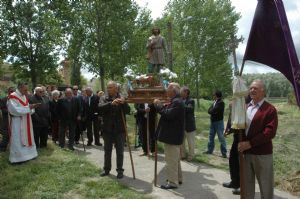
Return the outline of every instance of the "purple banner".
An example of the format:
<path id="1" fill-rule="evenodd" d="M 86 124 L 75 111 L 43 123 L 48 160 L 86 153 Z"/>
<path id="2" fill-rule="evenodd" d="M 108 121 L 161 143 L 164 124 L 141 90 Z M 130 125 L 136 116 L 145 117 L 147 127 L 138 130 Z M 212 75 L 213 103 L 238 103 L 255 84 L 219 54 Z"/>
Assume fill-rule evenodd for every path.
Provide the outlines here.
<path id="1" fill-rule="evenodd" d="M 255 13 L 243 61 L 243 65 L 248 60 L 258 62 L 269 66 L 281 72 L 293 85 L 298 105 L 300 107 L 300 67 L 288 22 L 284 7 L 282 0 L 258 0 L 258 2 Z"/>

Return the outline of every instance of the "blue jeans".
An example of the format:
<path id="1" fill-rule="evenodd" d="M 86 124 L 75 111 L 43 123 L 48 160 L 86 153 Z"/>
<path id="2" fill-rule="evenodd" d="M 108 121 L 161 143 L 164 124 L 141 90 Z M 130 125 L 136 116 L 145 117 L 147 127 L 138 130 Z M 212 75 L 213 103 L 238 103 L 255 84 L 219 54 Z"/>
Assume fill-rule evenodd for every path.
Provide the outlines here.
<path id="1" fill-rule="evenodd" d="M 220 147 L 222 155 L 226 155 L 227 154 L 226 143 L 223 133 L 224 129 L 224 124 L 223 120 L 219 120 L 221 121 L 211 122 L 210 127 L 209 137 L 208 144 L 208 152 L 211 153 L 213 152 L 215 144 L 214 145 L 214 140 L 216 133 L 217 133 L 219 141 L 221 145 Z"/>

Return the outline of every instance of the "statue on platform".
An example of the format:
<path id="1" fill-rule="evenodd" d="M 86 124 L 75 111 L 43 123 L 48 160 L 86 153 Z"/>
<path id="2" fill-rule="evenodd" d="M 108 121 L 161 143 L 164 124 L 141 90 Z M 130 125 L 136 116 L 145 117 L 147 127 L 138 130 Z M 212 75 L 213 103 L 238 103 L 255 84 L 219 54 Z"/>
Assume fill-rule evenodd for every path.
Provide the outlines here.
<path id="1" fill-rule="evenodd" d="M 165 39 L 160 34 L 160 29 L 156 27 L 155 26 L 152 30 L 152 35 L 148 38 L 147 45 L 147 54 L 146 58 L 148 59 L 148 73 L 155 73 L 153 72 L 159 73 L 160 69 L 160 66 L 163 66 L 165 62 L 164 61 L 164 51 L 167 51 L 167 47 Z"/>

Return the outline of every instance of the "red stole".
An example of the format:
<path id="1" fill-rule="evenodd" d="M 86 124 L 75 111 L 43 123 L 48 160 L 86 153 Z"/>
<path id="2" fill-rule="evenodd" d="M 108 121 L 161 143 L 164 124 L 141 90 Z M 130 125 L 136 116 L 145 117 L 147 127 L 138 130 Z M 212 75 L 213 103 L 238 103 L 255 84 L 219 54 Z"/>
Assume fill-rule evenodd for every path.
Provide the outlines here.
<path id="1" fill-rule="evenodd" d="M 30 113 L 27 113 L 26 116 L 26 120 L 27 134 L 28 142 L 28 146 L 32 146 L 31 130 L 30 125 Z M 14 95 L 10 95 L 8 99 L 15 99 L 19 101 L 21 105 L 25 106 L 23 107 L 28 106 L 28 100 L 26 96 L 26 102 L 22 101 L 21 99 Z"/>

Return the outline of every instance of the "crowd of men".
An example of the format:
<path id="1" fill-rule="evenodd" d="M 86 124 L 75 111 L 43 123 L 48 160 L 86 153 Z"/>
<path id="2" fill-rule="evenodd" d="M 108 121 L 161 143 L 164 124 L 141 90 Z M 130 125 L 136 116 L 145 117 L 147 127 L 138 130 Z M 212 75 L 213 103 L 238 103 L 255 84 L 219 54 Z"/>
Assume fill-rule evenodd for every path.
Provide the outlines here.
<path id="1" fill-rule="evenodd" d="M 3 138 L 1 144 L 1 150 L 5 150 L 10 140 L 10 154 L 9 159 L 11 163 L 17 163 L 27 161 L 37 157 L 36 148 L 47 147 L 47 137 L 50 133 L 54 142 L 64 149 L 66 137 L 68 138 L 68 148 L 74 151 L 74 144 L 78 144 L 83 131 L 87 130 L 87 145 L 93 145 L 102 146 L 100 139 L 101 134 L 104 141 L 104 166 L 101 176 L 108 176 L 111 170 L 111 158 L 113 146 L 115 146 L 117 157 L 117 178 L 123 178 L 123 167 L 126 120 L 125 114 L 129 114 L 130 108 L 125 99 L 120 95 L 118 83 L 110 80 L 107 85 L 107 94 L 101 91 L 94 93 L 92 89 L 88 87 L 79 91 L 77 86 L 66 88 L 64 92 L 60 92 L 56 88 L 48 89 L 38 85 L 31 96 L 28 91 L 27 83 L 19 83 L 17 89 L 9 88 L 7 97 L 1 99 L 1 108 L 3 117 L 2 128 Z M 196 128 L 194 110 L 195 102 L 190 97 L 190 91 L 187 86 L 181 87 L 175 82 L 169 84 L 166 92 L 170 101 L 166 103 L 156 99 L 150 104 L 135 104 L 137 123 L 144 155 L 155 152 L 154 144 L 156 140 L 164 143 L 167 179 L 165 184 L 160 186 L 164 189 L 174 189 L 183 183 L 180 161 L 184 159 L 192 161 L 194 154 Z M 233 144 L 230 154 L 231 172 L 231 182 L 222 184 L 226 187 L 235 189 L 239 187 L 238 165 L 232 166 L 232 159 L 238 160 L 238 151 L 244 153 L 245 165 L 246 198 L 253 198 L 255 191 L 255 175 L 258 180 L 263 198 L 273 198 L 274 186 L 272 151 L 272 140 L 276 133 L 278 121 L 276 109 L 264 99 L 265 95 L 265 86 L 261 80 L 254 80 L 249 89 L 250 102 L 247 107 L 247 125 L 246 134 L 242 142 Z M 207 154 L 212 154 L 214 149 L 214 138 L 217 133 L 221 146 L 222 157 L 227 158 L 226 143 L 224 137 L 224 104 L 221 91 L 215 91 L 214 96 L 214 101 L 208 110 L 211 122 L 210 127 Z M 186 139 L 188 144 L 188 152 L 184 145 Z M 156 121 L 160 114 L 158 124 Z"/>

